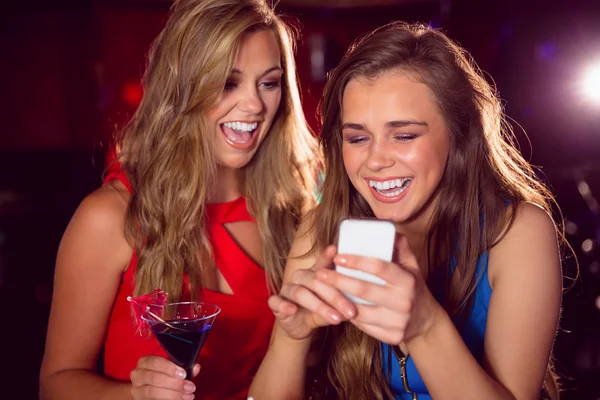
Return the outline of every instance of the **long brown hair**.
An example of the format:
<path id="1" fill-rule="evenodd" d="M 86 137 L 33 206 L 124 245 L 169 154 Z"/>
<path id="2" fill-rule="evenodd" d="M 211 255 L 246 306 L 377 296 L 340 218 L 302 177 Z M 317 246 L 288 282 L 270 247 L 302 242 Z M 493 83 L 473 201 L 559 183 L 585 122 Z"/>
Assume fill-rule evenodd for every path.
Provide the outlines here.
<path id="1" fill-rule="evenodd" d="M 217 165 L 205 117 L 206 111 L 218 100 L 232 68 L 243 34 L 261 29 L 269 29 L 274 32 L 281 50 L 281 63 L 284 71 L 281 102 L 271 129 L 257 153 L 243 171 L 244 191 L 250 212 L 256 220 L 262 241 L 265 268 L 270 289 L 275 290 L 280 286 L 286 257 L 299 219 L 314 204 L 313 185 L 321 159 L 316 141 L 302 114 L 293 58 L 294 32 L 263 0 L 176 0 L 173 5 L 166 25 L 151 47 L 143 80 L 144 96 L 136 112 L 117 138 L 119 159 L 132 184 L 133 190 L 126 218 L 126 235 L 135 245 L 138 261 L 135 277 L 135 293 L 139 295 L 160 288 L 168 292 L 170 301 L 180 299 L 184 272 L 189 275 L 191 297 L 195 298 L 206 277 L 206 272 L 214 267 L 211 248 L 206 229 L 205 207 L 214 185 Z"/>
<path id="2" fill-rule="evenodd" d="M 550 213 L 553 200 L 550 192 L 536 177 L 531 167 L 522 157 L 513 144 L 513 132 L 505 119 L 499 98 L 465 51 L 439 31 L 426 26 L 393 23 L 378 29 L 355 42 L 328 80 L 321 106 L 322 132 L 320 138 L 326 161 L 326 176 L 322 191 L 322 201 L 314 212 L 315 251 L 336 242 L 338 222 L 345 217 L 373 217 L 373 213 L 365 200 L 351 184 L 345 172 L 342 156 L 341 125 L 342 96 L 348 82 L 359 77 L 373 79 L 386 72 L 399 71 L 426 85 L 432 90 L 450 136 L 451 147 L 444 175 L 437 192 L 444 201 L 438 204 L 433 216 L 426 243 L 427 261 L 423 273 L 428 278 L 435 269 L 436 276 L 451 277 L 441 284 L 446 295 L 444 306 L 451 317 L 461 316 L 471 303 L 476 285 L 476 269 L 479 256 L 494 246 L 513 223 L 517 207 L 524 202 L 536 203 Z M 392 396 L 381 368 L 381 344 L 351 325 L 345 324 L 331 328 L 331 349 L 328 367 L 329 378 L 341 399 L 385 398 Z M 556 398 L 557 386 L 549 367 L 545 387 Z M 456 269 L 450 274 L 451 260 L 455 260 Z"/>

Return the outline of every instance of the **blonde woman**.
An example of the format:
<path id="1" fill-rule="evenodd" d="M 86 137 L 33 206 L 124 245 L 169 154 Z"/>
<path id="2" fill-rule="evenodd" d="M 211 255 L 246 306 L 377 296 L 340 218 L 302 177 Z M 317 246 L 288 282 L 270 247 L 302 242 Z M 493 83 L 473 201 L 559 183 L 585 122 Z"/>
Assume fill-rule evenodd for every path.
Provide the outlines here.
<path id="1" fill-rule="evenodd" d="M 293 59 L 292 37 L 288 28 L 263 0 L 181 0 L 174 2 L 168 22 L 152 46 L 144 79 L 144 96 L 141 105 L 118 139 L 119 165 L 108 174 L 104 185 L 82 201 L 64 234 L 57 257 L 54 292 L 45 353 L 41 371 L 41 399 L 192 399 L 195 394 L 204 399 L 245 399 L 251 381 L 267 349 L 274 318 L 266 303 L 270 292 L 280 289 L 284 263 L 299 221 L 315 201 L 313 187 L 320 161 L 315 141 L 302 115 Z M 168 360 L 153 336 L 138 335 L 127 297 L 145 294 L 158 288 L 168 292 L 169 300 L 196 299 L 217 304 L 223 309 L 198 359 L 193 381 L 186 380 L 183 370 Z M 95 366 L 104 349 L 104 374 L 96 373 Z"/>
<path id="2" fill-rule="evenodd" d="M 426 26 L 398 24 L 387 25 L 368 35 L 351 48 L 328 80 L 321 110 L 323 121 L 321 140 L 325 152 L 327 173 L 319 205 L 304 225 L 293 247 L 280 293 L 268 301 L 277 318 L 273 341 L 249 393 L 259 400 L 302 399 L 315 381 L 305 379 L 307 366 L 319 359 L 328 367 L 329 394 L 340 399 L 487 399 L 537 399 L 542 389 L 554 399 L 558 392 L 549 360 L 559 318 L 562 287 L 559 242 L 560 235 L 550 215 L 551 196 L 512 144 L 499 99 L 465 52 L 442 33 Z M 372 217 L 394 221 L 398 235 L 396 260 L 389 262 L 335 253 L 338 222 L 345 217 Z M 331 268 L 333 264 L 372 273 L 388 282 L 381 286 L 341 275 Z M 350 303 L 343 292 L 371 301 L 375 306 Z M 308 356 L 314 338 L 322 340 L 312 357 Z M 325 335 L 316 335 L 325 325 L 330 327 Z"/>

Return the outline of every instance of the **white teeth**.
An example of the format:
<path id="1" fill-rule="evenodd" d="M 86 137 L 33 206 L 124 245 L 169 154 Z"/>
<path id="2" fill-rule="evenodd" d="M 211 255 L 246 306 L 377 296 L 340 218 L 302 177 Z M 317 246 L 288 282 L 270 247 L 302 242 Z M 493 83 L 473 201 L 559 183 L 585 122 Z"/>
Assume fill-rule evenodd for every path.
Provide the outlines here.
<path id="1" fill-rule="evenodd" d="M 235 130 L 248 132 L 253 130 L 257 128 L 258 123 L 257 122 L 249 123 L 241 122 L 238 121 L 234 122 L 227 122 L 223 124 L 224 126 Z"/>
<path id="2" fill-rule="evenodd" d="M 394 197 L 399 195 L 405 190 L 403 189 L 390 193 L 379 193 L 387 197 Z"/>
<path id="3" fill-rule="evenodd" d="M 411 181 L 411 178 L 402 178 L 400 179 L 395 179 L 384 181 L 379 181 L 369 180 L 369 186 L 374 188 L 381 194 L 387 197 L 392 197 L 397 196 L 403 192 L 407 188 Z M 400 189 L 391 193 L 384 193 L 381 191 L 386 190 L 397 188 Z"/>

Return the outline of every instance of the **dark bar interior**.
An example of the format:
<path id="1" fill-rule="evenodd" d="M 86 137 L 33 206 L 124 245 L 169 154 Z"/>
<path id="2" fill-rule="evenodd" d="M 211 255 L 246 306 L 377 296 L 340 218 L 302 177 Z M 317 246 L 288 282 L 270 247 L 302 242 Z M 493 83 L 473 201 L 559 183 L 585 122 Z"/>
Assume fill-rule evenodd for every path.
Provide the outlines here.
<path id="1" fill-rule="evenodd" d="M 0 146 L 0 298 L 5 310 L 2 325 L 2 393 L 16 399 L 35 399 L 38 395 L 38 381 L 52 290 L 55 257 L 60 238 L 80 200 L 100 185 L 113 132 L 133 113 L 142 95 L 140 81 L 148 46 L 161 29 L 171 3 L 167 0 L 49 0 L 3 3 L 0 27 L 2 96 Z M 358 36 L 392 20 L 418 21 L 439 27 L 471 53 L 483 71 L 492 76 L 514 126 L 521 151 L 550 186 L 566 219 L 567 239 L 578 257 L 578 270 L 573 257 L 564 261 L 565 288 L 561 325 L 554 352 L 565 387 L 564 400 L 600 400 L 600 210 L 597 200 L 600 196 L 600 71 L 595 83 L 585 83 L 588 99 L 580 88 L 586 68 L 600 69 L 600 0 L 501 1 L 459 0 L 318 1 L 281 0 L 276 8 L 299 19 L 302 35 L 296 54 L 305 114 L 313 129 L 318 130 L 316 110 L 328 70 L 336 66 L 350 43 Z"/>

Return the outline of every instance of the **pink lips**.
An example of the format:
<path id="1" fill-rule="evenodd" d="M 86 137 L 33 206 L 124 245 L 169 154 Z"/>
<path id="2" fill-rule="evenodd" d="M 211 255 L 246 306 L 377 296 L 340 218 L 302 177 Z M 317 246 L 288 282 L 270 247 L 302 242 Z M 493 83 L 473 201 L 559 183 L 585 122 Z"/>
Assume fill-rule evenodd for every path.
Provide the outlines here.
<path id="1" fill-rule="evenodd" d="M 219 125 L 224 138 L 227 143 L 232 147 L 239 150 L 246 150 L 252 147 L 256 140 L 259 135 L 258 134 L 259 130 L 261 126 L 261 122 L 258 122 L 257 126 L 250 134 L 251 136 L 249 140 L 245 142 L 236 142 L 230 139 L 227 133 L 231 135 L 235 135 L 232 129 L 227 127 L 222 124 Z"/>
<path id="2" fill-rule="evenodd" d="M 376 200 L 385 203 L 394 203 L 399 201 L 403 199 L 411 188 L 412 182 L 398 195 L 393 197 L 385 196 L 380 193 L 373 187 L 369 186 L 369 181 L 373 181 L 382 182 L 393 179 L 394 178 L 384 179 L 365 178 L 365 181 Z"/>

